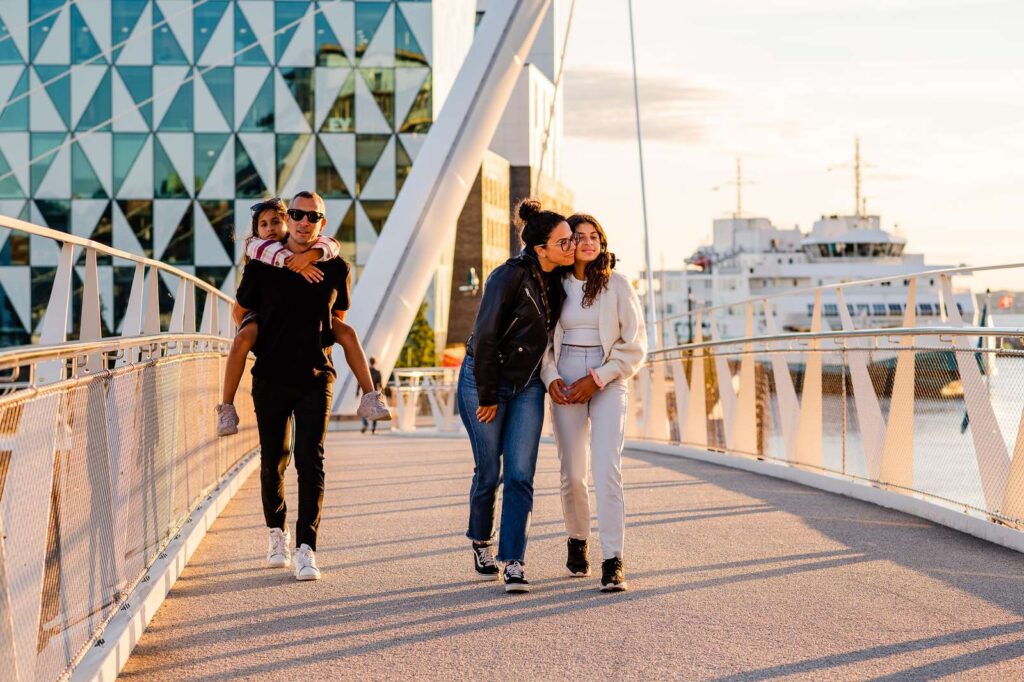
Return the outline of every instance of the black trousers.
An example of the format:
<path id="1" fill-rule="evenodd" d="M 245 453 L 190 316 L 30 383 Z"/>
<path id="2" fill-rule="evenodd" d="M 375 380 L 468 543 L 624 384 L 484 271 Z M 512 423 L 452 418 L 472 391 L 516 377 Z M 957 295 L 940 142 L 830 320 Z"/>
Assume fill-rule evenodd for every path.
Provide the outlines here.
<path id="1" fill-rule="evenodd" d="M 290 440 L 288 425 L 290 416 L 294 414 L 294 456 L 298 479 L 298 512 L 295 537 L 296 547 L 306 544 L 315 551 L 324 491 L 324 445 L 332 398 L 332 384 L 325 380 L 310 387 L 300 388 L 273 383 L 253 377 L 252 392 L 261 448 L 261 469 L 260 473 L 262 500 L 266 524 L 270 528 L 286 528 L 286 505 L 284 495 L 284 473 L 288 465 Z"/>

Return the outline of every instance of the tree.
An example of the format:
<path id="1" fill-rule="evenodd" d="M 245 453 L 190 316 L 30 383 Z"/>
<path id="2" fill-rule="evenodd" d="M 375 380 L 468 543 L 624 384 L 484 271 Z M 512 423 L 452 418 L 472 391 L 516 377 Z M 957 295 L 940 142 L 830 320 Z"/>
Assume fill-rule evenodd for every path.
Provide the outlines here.
<path id="1" fill-rule="evenodd" d="M 432 367 L 438 364 L 435 349 L 435 336 L 426 315 L 427 303 L 423 302 L 418 311 L 395 367 L 403 368 L 416 367 Z"/>

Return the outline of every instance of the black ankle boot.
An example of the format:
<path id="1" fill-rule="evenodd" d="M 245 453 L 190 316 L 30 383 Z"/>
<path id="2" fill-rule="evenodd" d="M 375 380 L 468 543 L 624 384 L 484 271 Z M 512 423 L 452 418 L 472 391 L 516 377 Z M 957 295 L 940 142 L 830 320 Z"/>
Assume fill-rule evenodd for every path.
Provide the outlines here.
<path id="1" fill-rule="evenodd" d="M 588 540 L 567 539 L 567 558 L 566 567 L 571 575 L 577 577 L 582 577 L 590 574 L 590 567 L 588 555 Z"/>

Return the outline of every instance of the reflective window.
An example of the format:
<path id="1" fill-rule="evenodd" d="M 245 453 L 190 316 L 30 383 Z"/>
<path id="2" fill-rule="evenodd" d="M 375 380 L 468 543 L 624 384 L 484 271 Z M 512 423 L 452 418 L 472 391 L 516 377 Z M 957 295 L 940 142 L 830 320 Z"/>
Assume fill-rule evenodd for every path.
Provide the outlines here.
<path id="1" fill-rule="evenodd" d="M 118 200 L 117 203 L 128 224 L 143 250 L 142 256 L 153 257 L 153 233 L 152 200 Z"/>
<path id="2" fill-rule="evenodd" d="M 230 127 L 234 125 L 234 76 L 232 67 L 219 67 L 203 71 L 202 77 L 214 100 L 217 104 Z"/>
<path id="3" fill-rule="evenodd" d="M 189 57 L 178 42 L 158 3 L 152 3 L 152 24 L 153 28 L 152 32 L 153 64 L 189 64 Z"/>
<path id="4" fill-rule="evenodd" d="M 888 304 L 889 316 L 898 316 L 902 315 L 903 311 L 903 304 L 890 303 Z"/>
<path id="5" fill-rule="evenodd" d="M 354 202 L 344 217 L 341 222 L 338 230 L 334 236 L 341 244 L 341 256 L 351 263 L 356 263 L 356 235 L 355 220 L 356 208 Z"/>
<path id="6" fill-rule="evenodd" d="M 318 139 L 316 143 L 316 183 L 317 191 L 326 198 L 350 198 L 350 192 L 334 165 L 326 150 Z"/>
<path id="7" fill-rule="evenodd" d="M 12 231 L 0 250 L 0 265 L 29 265 L 30 261 L 29 257 L 30 239 L 29 234 Z M 26 203 L 17 217 L 21 220 L 30 221 L 29 205 L 31 201 Z M 0 287 L 1 292 L 4 287 Z"/>
<path id="8" fill-rule="evenodd" d="M 189 80 L 181 85 L 159 125 L 159 131 L 171 131 L 188 132 L 194 130 L 193 82 Z"/>
<path id="9" fill-rule="evenodd" d="M 276 139 L 277 163 L 277 187 L 283 187 L 287 184 L 311 137 L 309 134 L 277 134 Z"/>
<path id="10" fill-rule="evenodd" d="M 115 45 L 125 42 L 132 36 L 132 32 L 136 26 L 143 11 L 148 4 L 148 0 L 111 0 L 111 44 Z M 111 53 L 115 63 L 124 47 L 119 47 Z"/>
<path id="11" fill-rule="evenodd" d="M 30 133 L 30 154 L 32 161 L 30 175 L 33 195 L 37 192 L 48 170 L 65 138 L 65 133 Z"/>
<path id="12" fill-rule="evenodd" d="M 195 134 L 194 139 L 194 157 L 195 193 L 198 195 L 214 166 L 219 159 L 224 148 L 231 138 L 230 133 L 213 133 L 211 134 Z"/>
<path id="13" fill-rule="evenodd" d="M 251 107 L 242 120 L 239 130 L 244 131 L 274 131 L 274 80 L 272 72 L 264 82 Z"/>
<path id="14" fill-rule="evenodd" d="M 305 2 L 273 2 L 275 21 L 275 41 L 276 61 L 281 59 L 293 37 L 302 18 L 306 13 L 309 3 Z"/>
<path id="15" fill-rule="evenodd" d="M 432 73 L 426 79 L 415 99 L 411 108 L 404 121 L 395 123 L 399 132 L 412 132 L 425 133 L 429 130 L 432 119 Z"/>
<path id="16" fill-rule="evenodd" d="M 235 10 L 235 64 L 244 65 L 264 65 L 269 64 L 267 57 L 262 49 L 254 32 L 246 19 L 242 9 L 236 3 Z"/>
<path id="17" fill-rule="evenodd" d="M 145 133 L 113 133 L 112 141 L 113 190 L 116 196 L 128 174 L 133 167 L 149 135 Z"/>
<path id="18" fill-rule="evenodd" d="M 281 74 L 299 108 L 304 114 L 308 124 L 313 127 L 314 99 L 314 70 L 310 68 L 286 68 L 279 69 Z"/>
<path id="19" fill-rule="evenodd" d="M 404 14 L 396 4 L 395 29 L 395 57 L 397 66 L 430 66 L 424 51 L 417 40 L 408 23 Z"/>
<path id="20" fill-rule="evenodd" d="M 107 196 L 102 184 L 91 164 L 78 142 L 72 144 L 71 153 L 71 189 L 73 198 L 103 198 Z"/>
<path id="21" fill-rule="evenodd" d="M 70 10 L 70 25 L 71 59 L 73 63 L 103 63 L 101 55 L 102 51 L 91 30 L 85 21 L 78 7 L 71 5 Z"/>
<path id="22" fill-rule="evenodd" d="M 104 74 L 90 101 L 79 120 L 76 129 L 80 131 L 85 130 L 90 130 L 99 126 L 98 130 L 109 130 L 111 114 L 111 78 L 109 68 Z"/>
<path id="23" fill-rule="evenodd" d="M 194 55 L 197 60 L 203 53 L 215 31 L 225 11 L 229 10 L 229 2 L 225 0 L 211 0 L 204 3 L 193 3 L 193 33 Z"/>
<path id="24" fill-rule="evenodd" d="M 71 126 L 71 99 L 70 84 L 71 78 L 67 76 L 67 66 L 37 66 L 34 67 L 41 82 L 50 84 L 45 87 L 46 91 L 66 126 Z"/>
<path id="25" fill-rule="evenodd" d="M 14 102 L 0 107 L 0 131 L 10 130 L 21 131 L 28 130 L 29 112 L 29 99 L 27 95 L 29 82 L 29 69 L 25 68 L 6 102 Z M 4 44 L 12 44 L 11 39 L 5 40 L 0 36 L 0 51 Z"/>
<path id="26" fill-rule="evenodd" d="M 0 64 L 23 64 L 24 60 L 14 41 L 11 38 L 9 29 L 1 17 L 0 19 Z M 2 287 L 0 287 L 0 292 L 2 292 Z"/>
<path id="27" fill-rule="evenodd" d="M 358 135 L 356 139 L 356 178 L 357 182 L 356 195 L 360 194 L 382 154 L 391 136 L 387 135 Z"/>
<path id="28" fill-rule="evenodd" d="M 24 3 L 28 5 L 29 10 L 30 40 L 30 49 L 31 61 L 34 61 L 38 53 L 49 36 L 49 33 L 60 14 L 54 10 L 65 4 L 65 0 L 32 0 L 32 2 Z M 23 29 L 23 27 L 8 27 L 13 30 Z"/>
<path id="29" fill-rule="evenodd" d="M 154 166 L 153 170 L 154 196 L 161 198 L 182 198 L 190 196 L 178 172 L 173 165 L 158 138 L 154 136 L 153 141 Z"/>
<path id="30" fill-rule="evenodd" d="M 371 3 L 361 2 L 356 4 L 355 11 L 355 29 L 356 57 L 361 58 L 368 47 L 389 7 L 390 3 Z"/>
<path id="31" fill-rule="evenodd" d="M 320 132 L 355 132 L 355 110 L 354 106 L 355 72 L 352 71 L 342 86 L 336 99 L 321 125 Z"/>
<path id="32" fill-rule="evenodd" d="M 337 37 L 323 13 L 318 13 L 315 20 L 315 36 L 316 62 L 318 66 L 325 66 L 340 67 L 349 65 L 349 61 Z"/>
<path id="33" fill-rule="evenodd" d="M 234 202 L 229 200 L 206 200 L 197 202 L 212 227 L 229 258 L 233 259 L 235 250 L 234 244 L 236 237 L 234 231 L 235 227 L 234 212 Z M 241 238 L 247 233 L 248 223 L 240 226 Z"/>
<path id="34" fill-rule="evenodd" d="M 828 317 L 834 317 L 838 316 L 838 306 L 835 304 L 824 304 L 823 308 L 824 310 L 824 315 Z"/>
<path id="35" fill-rule="evenodd" d="M 121 66 L 116 68 L 121 79 L 135 102 L 148 102 L 139 108 L 139 111 L 149 126 L 152 127 L 152 102 L 149 101 L 153 95 L 152 82 L 152 68 L 145 66 Z"/>
<path id="36" fill-rule="evenodd" d="M 244 198 L 262 198 L 268 191 L 253 164 L 241 141 L 236 138 L 235 151 L 236 196 Z"/>
<path id="37" fill-rule="evenodd" d="M 395 81 L 394 69 L 360 69 L 361 74 L 385 119 L 392 129 L 395 125 L 394 117 Z"/>
<path id="38" fill-rule="evenodd" d="M 885 304 L 872 304 L 872 311 L 873 315 L 878 316 L 885 316 L 887 311 Z"/>
<path id="39" fill-rule="evenodd" d="M 411 169 L 412 161 L 403 144 L 398 140 L 396 140 L 396 193 L 400 191 Z M 486 183 L 489 185 L 492 183 Z"/>
<path id="40" fill-rule="evenodd" d="M 190 202 L 170 241 L 162 254 L 157 254 L 157 257 L 165 262 L 173 265 L 182 264 L 191 264 L 194 260 L 193 215 L 194 204 Z"/>

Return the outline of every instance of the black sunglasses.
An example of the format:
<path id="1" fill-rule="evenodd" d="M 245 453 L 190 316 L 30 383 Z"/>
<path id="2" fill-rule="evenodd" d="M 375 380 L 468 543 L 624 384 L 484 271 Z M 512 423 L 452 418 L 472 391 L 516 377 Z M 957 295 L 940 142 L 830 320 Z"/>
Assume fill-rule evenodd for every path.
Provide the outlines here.
<path id="1" fill-rule="evenodd" d="M 288 216 L 293 220 L 297 222 L 302 220 L 305 217 L 310 224 L 316 223 L 324 219 L 326 217 L 323 213 L 316 211 L 306 211 L 290 208 L 287 211 Z"/>
<path id="2" fill-rule="evenodd" d="M 275 197 L 252 205 L 250 209 L 253 214 L 257 214 L 267 209 L 276 209 L 280 210 L 284 208 L 284 202 L 279 197 Z"/>

